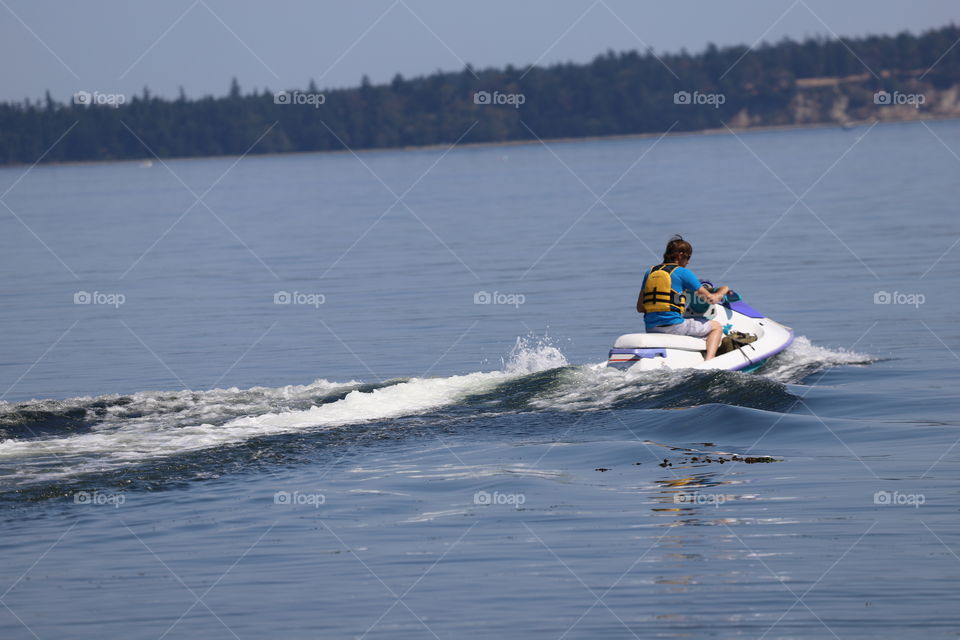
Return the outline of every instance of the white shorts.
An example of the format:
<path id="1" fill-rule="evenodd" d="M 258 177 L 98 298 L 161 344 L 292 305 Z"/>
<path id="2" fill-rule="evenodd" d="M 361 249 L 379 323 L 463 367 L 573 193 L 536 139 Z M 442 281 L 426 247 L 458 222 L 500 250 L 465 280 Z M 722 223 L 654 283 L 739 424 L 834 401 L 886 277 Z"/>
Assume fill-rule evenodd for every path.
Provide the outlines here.
<path id="1" fill-rule="evenodd" d="M 701 317 L 683 319 L 683 322 L 671 325 L 663 326 L 658 326 L 647 328 L 647 333 L 659 333 L 691 336 L 701 338 L 705 338 L 711 333 L 712 329 L 711 320 Z"/>

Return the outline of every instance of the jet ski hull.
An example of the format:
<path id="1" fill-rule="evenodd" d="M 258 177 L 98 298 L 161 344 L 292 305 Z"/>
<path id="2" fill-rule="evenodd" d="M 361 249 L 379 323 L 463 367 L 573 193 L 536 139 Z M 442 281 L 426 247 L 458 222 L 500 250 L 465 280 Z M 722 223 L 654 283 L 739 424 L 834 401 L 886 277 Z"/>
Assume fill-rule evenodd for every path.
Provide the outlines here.
<path id="1" fill-rule="evenodd" d="M 609 353 L 607 367 L 637 371 L 686 368 L 755 371 L 771 357 L 783 351 L 792 343 L 794 336 L 792 329 L 766 317 L 741 301 L 709 306 L 703 316 L 711 320 L 715 320 L 732 332 L 738 332 L 755 336 L 757 340 L 705 361 L 706 341 L 698 338 L 668 334 L 650 333 L 625 334 L 617 339 Z"/>

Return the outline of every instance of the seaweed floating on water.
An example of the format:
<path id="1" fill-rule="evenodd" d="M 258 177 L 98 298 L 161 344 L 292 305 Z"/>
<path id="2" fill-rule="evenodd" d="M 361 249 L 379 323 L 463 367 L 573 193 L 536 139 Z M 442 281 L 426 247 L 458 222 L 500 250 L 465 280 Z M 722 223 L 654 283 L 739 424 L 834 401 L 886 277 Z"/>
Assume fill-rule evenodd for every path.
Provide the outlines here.
<path id="1" fill-rule="evenodd" d="M 728 462 L 739 462 L 747 464 L 769 463 L 780 462 L 783 460 L 767 456 L 741 456 L 733 454 L 728 457 L 720 456 L 713 457 L 709 456 L 691 456 L 683 462 L 690 463 L 715 463 L 724 464 Z M 663 464 L 659 466 L 667 466 Z"/>
<path id="2" fill-rule="evenodd" d="M 693 465 L 736 463 L 753 464 L 757 464 L 781 462 L 784 460 L 768 456 L 741 456 L 736 454 L 720 455 L 705 455 L 701 453 L 698 455 L 694 455 L 687 453 L 678 460 L 678 466 Z M 673 463 L 666 458 L 657 465 L 662 468 L 674 467 Z"/>

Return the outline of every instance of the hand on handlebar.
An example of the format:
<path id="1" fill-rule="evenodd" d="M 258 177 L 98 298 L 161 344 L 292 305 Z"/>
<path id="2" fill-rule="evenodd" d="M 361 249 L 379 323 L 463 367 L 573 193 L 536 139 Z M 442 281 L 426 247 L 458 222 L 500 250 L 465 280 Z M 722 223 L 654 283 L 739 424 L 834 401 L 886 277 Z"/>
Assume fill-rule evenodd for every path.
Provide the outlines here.
<path id="1" fill-rule="evenodd" d="M 698 292 L 705 301 L 711 304 L 718 304 L 722 303 L 726 295 L 731 290 L 726 285 L 713 290 L 705 286 L 703 286 Z"/>

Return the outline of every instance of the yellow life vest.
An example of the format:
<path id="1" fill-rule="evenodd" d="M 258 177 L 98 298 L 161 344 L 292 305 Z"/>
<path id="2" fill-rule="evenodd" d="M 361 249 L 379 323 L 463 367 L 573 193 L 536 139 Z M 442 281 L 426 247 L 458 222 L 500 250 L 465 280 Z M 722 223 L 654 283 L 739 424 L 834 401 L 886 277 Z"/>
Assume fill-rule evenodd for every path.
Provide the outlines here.
<path id="1" fill-rule="evenodd" d="M 686 298 L 684 294 L 673 289 L 671 274 L 679 265 L 672 263 L 664 263 L 651 268 L 646 280 L 638 307 L 642 307 L 643 313 L 666 312 L 672 312 L 683 313 L 686 305 Z"/>

